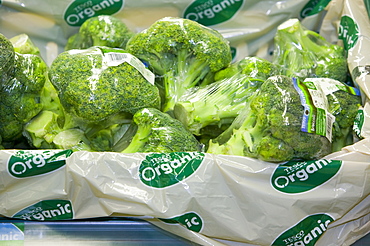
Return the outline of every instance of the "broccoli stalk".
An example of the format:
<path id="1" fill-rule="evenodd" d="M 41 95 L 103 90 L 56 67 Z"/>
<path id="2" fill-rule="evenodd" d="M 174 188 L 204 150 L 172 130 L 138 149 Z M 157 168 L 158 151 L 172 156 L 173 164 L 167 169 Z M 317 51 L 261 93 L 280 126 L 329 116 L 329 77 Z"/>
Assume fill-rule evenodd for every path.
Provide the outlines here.
<path id="1" fill-rule="evenodd" d="M 208 85 L 204 87 L 198 88 L 195 92 L 189 91 L 189 95 L 185 94 L 175 105 L 174 110 L 175 117 L 181 121 L 194 135 L 201 135 L 201 129 L 209 125 L 216 125 L 220 126 L 224 124 L 230 124 L 237 115 L 239 111 L 245 107 L 248 99 L 259 87 L 264 81 L 259 79 L 255 79 L 244 75 L 237 74 L 230 78 L 226 78 Z"/>
<path id="2" fill-rule="evenodd" d="M 219 71 L 215 74 L 215 78 L 216 82 L 203 86 L 199 86 L 188 91 L 179 99 L 174 108 L 174 116 L 178 119 L 194 134 L 198 136 L 202 134 L 202 129 L 209 125 L 217 126 L 220 128 L 224 125 L 229 125 L 237 115 L 240 110 L 244 108 L 248 99 L 261 85 L 266 79 L 277 72 L 275 65 L 265 59 L 254 57 L 244 57 L 246 58 L 232 64 L 226 68 Z"/>
<path id="3" fill-rule="evenodd" d="M 148 64 L 149 68 L 157 75 L 157 86 L 163 90 L 164 97 L 162 109 L 163 112 L 171 112 L 175 104 L 184 93 L 195 86 L 201 86 L 213 82 L 213 76 L 215 72 L 229 65 L 231 61 L 231 51 L 227 40 L 221 34 L 194 21 L 172 17 L 168 17 L 159 20 L 154 23 L 147 29 L 137 34 L 128 41 L 127 46 L 128 51 Z"/>
<path id="4" fill-rule="evenodd" d="M 153 152 L 165 153 L 172 152 L 201 151 L 201 145 L 191 132 L 190 132 L 183 126 L 181 122 L 173 118 L 168 114 L 160 111 L 160 110 L 152 108 L 146 108 L 138 111 L 134 114 L 131 127 L 113 149 L 118 152 L 129 153 L 144 152 L 142 153 Z"/>
<path id="5" fill-rule="evenodd" d="M 326 40 L 319 34 L 304 27 L 298 19 L 289 19 L 278 27 L 276 34 L 274 38 L 275 44 L 274 54 L 272 59 L 273 63 L 280 65 L 282 69 L 281 73 L 291 77 L 297 77 L 302 80 L 309 77 L 330 78 L 346 83 L 348 67 L 343 47 L 331 43 Z"/>

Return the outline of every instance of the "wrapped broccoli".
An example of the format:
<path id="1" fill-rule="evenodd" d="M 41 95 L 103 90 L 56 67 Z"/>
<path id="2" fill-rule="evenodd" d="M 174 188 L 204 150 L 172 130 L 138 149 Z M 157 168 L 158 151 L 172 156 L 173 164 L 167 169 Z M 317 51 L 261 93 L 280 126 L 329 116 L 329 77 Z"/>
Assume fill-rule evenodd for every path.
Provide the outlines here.
<path id="1" fill-rule="evenodd" d="M 24 48 L 26 44 L 23 43 L 13 46 L 12 42 L 4 36 L 0 34 L 0 44 L 1 48 L 0 53 L 0 76 L 1 80 L 0 89 L 0 134 L 3 141 L 11 143 L 22 138 L 23 126 L 42 110 L 41 96 L 43 88 L 47 79 L 47 65 L 40 56 L 31 51 L 38 50 L 29 39 L 27 35 L 22 35 L 27 42 L 27 49 Z"/>
<path id="2" fill-rule="evenodd" d="M 280 25 L 277 30 L 274 40 L 275 47 L 272 62 L 282 67 L 281 73 L 290 77 L 297 77 L 302 80 L 309 77 L 318 78 L 331 78 L 343 82 L 347 82 L 348 66 L 343 47 L 329 42 L 326 40 L 319 34 L 311 30 L 305 28 L 298 19 L 290 19 Z"/>
<path id="3" fill-rule="evenodd" d="M 214 73 L 230 64 L 232 58 L 228 41 L 217 31 L 204 26 L 194 21 L 186 19 L 172 17 L 168 17 L 159 20 L 154 23 L 147 29 L 137 34 L 128 41 L 127 46 L 127 50 L 134 55 L 146 62 L 150 68 L 161 80 L 157 79 L 157 84 L 163 91 L 164 97 L 162 111 L 167 112 L 172 112 L 175 104 L 186 91 L 196 86 L 205 85 L 213 82 Z"/>
<path id="4" fill-rule="evenodd" d="M 135 34 L 128 28 L 126 24 L 119 19 L 113 16 L 109 15 L 99 15 L 88 19 L 83 23 L 77 33 L 68 38 L 65 50 L 76 49 L 85 49 L 94 46 L 105 46 L 115 48 L 120 48 L 124 49 L 128 40 Z"/>
<path id="5" fill-rule="evenodd" d="M 50 66 L 49 75 L 51 84 L 44 91 L 45 109 L 27 125 L 25 131 L 32 144 L 38 148 L 70 148 L 100 151 L 109 151 L 125 131 L 130 123 L 133 114 L 139 109 L 149 107 L 160 108 L 160 97 L 158 89 L 154 84 L 154 75 L 135 57 L 121 49 L 115 49 L 103 47 L 92 47 L 87 49 L 71 50 L 60 53 Z"/>
<path id="6" fill-rule="evenodd" d="M 224 154 L 246 156 L 272 162 L 278 162 L 296 159 L 311 159 L 320 158 L 351 143 L 352 138 L 352 126 L 361 102 L 359 91 L 336 80 L 326 78 L 308 79 L 302 82 L 283 75 L 277 75 L 266 80 L 261 87 L 250 99 L 246 108 L 240 114 L 229 128 L 217 138 L 210 141 L 208 152 L 216 154 Z"/>
<path id="7" fill-rule="evenodd" d="M 194 134 L 198 136 L 205 134 L 207 126 L 212 126 L 213 132 L 218 132 L 215 126 L 222 128 L 226 125 L 230 125 L 237 115 L 240 110 L 244 108 L 248 99 L 261 85 L 267 78 L 275 74 L 277 70 L 274 64 L 264 59 L 256 57 L 244 57 L 246 58 L 232 64 L 228 67 L 215 73 L 215 78 L 216 82 L 210 84 L 202 87 L 194 87 L 194 89 L 188 91 L 179 99 L 174 108 L 174 116 L 178 119 Z"/>
<path id="8" fill-rule="evenodd" d="M 202 146 L 194 136 L 194 135 L 185 128 L 180 121 L 171 117 L 170 115 L 154 108 L 145 108 L 136 112 L 133 117 L 133 124 L 120 141 L 115 145 L 113 149 L 118 152 L 127 153 L 133 153 L 140 152 L 144 153 L 153 152 L 163 153 L 176 152 L 189 152 L 200 151 L 202 150 Z"/>

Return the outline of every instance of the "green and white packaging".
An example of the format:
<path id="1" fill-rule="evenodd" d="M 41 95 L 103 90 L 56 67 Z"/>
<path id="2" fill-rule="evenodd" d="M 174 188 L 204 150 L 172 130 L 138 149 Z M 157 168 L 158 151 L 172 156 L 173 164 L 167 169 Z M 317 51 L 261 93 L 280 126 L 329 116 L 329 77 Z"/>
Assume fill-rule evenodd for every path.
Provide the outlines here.
<path id="1" fill-rule="evenodd" d="M 220 156 L 201 153 L 137 154 L 103 153 L 56 151 L 25 151 L 9 150 L 0 152 L 0 172 L 2 184 L 0 191 L 0 215 L 27 220 L 48 221 L 66 219 L 77 219 L 107 216 L 138 216 L 146 219 L 154 224 L 185 238 L 206 245 L 231 245 L 238 243 L 237 245 L 347 245 L 338 242 L 347 243 L 362 236 L 366 231 L 346 239 L 346 228 L 342 229 L 340 237 L 334 242 L 330 232 L 348 223 L 363 219 L 362 223 L 369 224 L 369 211 L 368 202 L 370 190 L 370 167 L 368 154 L 360 143 L 320 160 L 306 161 L 292 161 L 278 165 L 238 156 Z M 330 239 L 332 244 L 327 244 L 326 237 Z"/>

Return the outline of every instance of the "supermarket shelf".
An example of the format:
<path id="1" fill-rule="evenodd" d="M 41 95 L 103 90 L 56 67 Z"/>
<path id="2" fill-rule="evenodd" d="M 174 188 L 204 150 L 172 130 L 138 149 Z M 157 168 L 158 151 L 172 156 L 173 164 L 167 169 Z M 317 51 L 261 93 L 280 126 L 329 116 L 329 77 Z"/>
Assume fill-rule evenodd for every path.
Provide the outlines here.
<path id="1" fill-rule="evenodd" d="M 24 224 L 24 244 L 20 245 L 93 245 L 105 246 L 112 245 L 126 245 L 131 246 L 146 245 L 153 246 L 168 245 L 193 246 L 198 245 L 163 230 L 143 220 L 132 218 L 105 218 L 86 220 L 47 222 L 27 221 L 8 219 L 0 217 L 0 224 L 8 224 L 20 222 Z"/>
<path id="2" fill-rule="evenodd" d="M 87 220 L 59 221 L 48 222 L 28 221 L 18 220 L 0 217 L 0 233 L 3 225 L 10 225 L 18 222 L 24 225 L 24 240 L 19 244 L 8 244 L 5 242 L 11 242 L 0 238 L 0 246 L 5 245 L 47 245 L 56 246 L 61 245 L 65 246 L 74 245 L 78 246 L 93 245 L 105 246 L 116 245 L 134 246 L 143 245 L 155 246 L 166 245 L 189 246 L 196 246 L 197 244 L 186 240 L 161 229 L 144 220 L 133 218 L 99 218 Z M 370 245 L 370 233 L 367 235 L 351 246 L 366 246 Z"/>

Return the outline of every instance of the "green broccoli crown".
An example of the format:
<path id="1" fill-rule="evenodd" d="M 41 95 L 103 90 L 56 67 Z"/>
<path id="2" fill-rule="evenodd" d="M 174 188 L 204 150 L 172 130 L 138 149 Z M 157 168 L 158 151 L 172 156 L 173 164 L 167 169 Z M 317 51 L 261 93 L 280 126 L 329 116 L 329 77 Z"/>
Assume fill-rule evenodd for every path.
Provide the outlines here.
<path id="1" fill-rule="evenodd" d="M 236 74 L 243 74 L 253 78 L 264 80 L 268 79 L 269 77 L 278 74 L 279 70 L 277 65 L 263 58 L 253 56 L 248 56 L 236 62 L 231 64 L 227 67 L 215 73 L 215 81 L 221 80 L 227 78 L 234 76 Z"/>
<path id="2" fill-rule="evenodd" d="M 119 19 L 113 16 L 109 15 L 101 15 L 87 19 L 81 26 L 78 33 L 71 36 L 67 41 L 66 45 L 65 50 L 76 49 L 85 49 L 94 46 L 103 46 L 115 48 L 125 48 L 128 40 L 135 34 L 128 28 L 126 24 Z"/>
<path id="3" fill-rule="evenodd" d="M 7 39 L 4 35 L 0 33 L 0 82 L 2 82 L 2 80 L 7 80 L 9 75 L 10 76 L 12 75 L 8 73 L 11 73 L 14 65 L 15 55 L 14 47 L 13 46 L 9 39 Z"/>
<path id="4" fill-rule="evenodd" d="M 46 80 L 47 72 L 47 67 L 44 61 L 39 56 L 30 54 L 23 54 L 15 53 L 15 61 L 13 69 L 12 76 L 2 83 L 0 91 L 0 110 L 1 114 L 0 125 L 0 134 L 3 138 L 5 140 L 9 141 L 17 139 L 22 133 L 22 127 L 30 120 L 42 110 L 41 96 L 42 90 Z"/>
<path id="5" fill-rule="evenodd" d="M 298 19 L 290 19 L 279 26 L 274 38 L 275 44 L 275 48 L 272 62 L 279 65 L 282 67 L 282 74 L 292 77 L 297 77 L 302 80 L 308 77 L 329 78 L 335 79 L 342 82 L 346 81 L 348 69 L 347 62 L 344 51 L 344 48 L 338 45 L 330 43 L 319 34 L 304 27 Z"/>
<path id="6" fill-rule="evenodd" d="M 49 73 L 50 80 L 58 92 L 60 100 L 66 111 L 73 114 L 86 121 L 93 122 L 98 122 L 106 119 L 112 115 L 123 112 L 135 113 L 139 108 L 149 107 L 160 108 L 160 98 L 158 88 L 145 79 L 138 69 L 127 62 L 123 62 L 118 65 L 112 65 L 107 62 L 107 54 L 102 47 L 92 47 L 84 50 L 74 50 L 66 51 L 57 56 L 51 65 Z M 128 54 L 119 49 L 114 49 L 120 54 Z"/>
<path id="7" fill-rule="evenodd" d="M 251 98 L 247 107 L 240 114 L 234 122 L 232 126 L 217 138 L 211 141 L 208 152 L 218 154 L 228 154 L 246 156 L 260 159 L 266 161 L 277 162 L 295 159 L 306 159 L 317 158 L 330 153 L 330 141 L 325 137 L 317 134 L 302 132 L 301 127 L 304 108 L 301 103 L 300 97 L 294 86 L 291 78 L 282 75 L 279 75 L 268 78 Z"/>
<path id="8" fill-rule="evenodd" d="M 124 148 L 123 153 L 130 153 L 141 152 L 145 153 L 150 152 L 158 152 L 163 153 L 174 152 L 199 151 L 201 150 L 201 146 L 197 139 L 183 126 L 181 122 L 167 114 L 157 109 L 151 108 L 146 108 L 137 111 L 133 117 L 133 123 L 137 128 L 132 138 L 128 140 L 128 146 Z"/>
<path id="9" fill-rule="evenodd" d="M 163 87 L 165 99 L 162 110 L 165 112 L 172 110 L 176 101 L 184 94 L 186 90 L 197 85 L 206 84 L 213 82 L 213 73 L 229 65 L 232 59 L 231 52 L 228 41 L 219 33 L 194 21 L 186 19 L 171 17 L 166 17 L 155 22 L 147 29 L 137 34 L 131 38 L 127 44 L 127 50 L 147 63 L 150 68 L 158 75 L 163 77 Z"/>
<path id="10" fill-rule="evenodd" d="M 252 78 L 239 72 L 230 77 L 217 81 L 208 85 L 191 90 L 182 97 L 180 99 L 175 105 L 174 110 L 174 116 L 182 122 L 193 134 L 198 136 L 202 134 L 202 129 L 207 126 L 214 125 L 221 127 L 223 125 L 230 125 L 238 114 L 246 105 L 250 96 L 260 87 L 264 80 Z"/>

